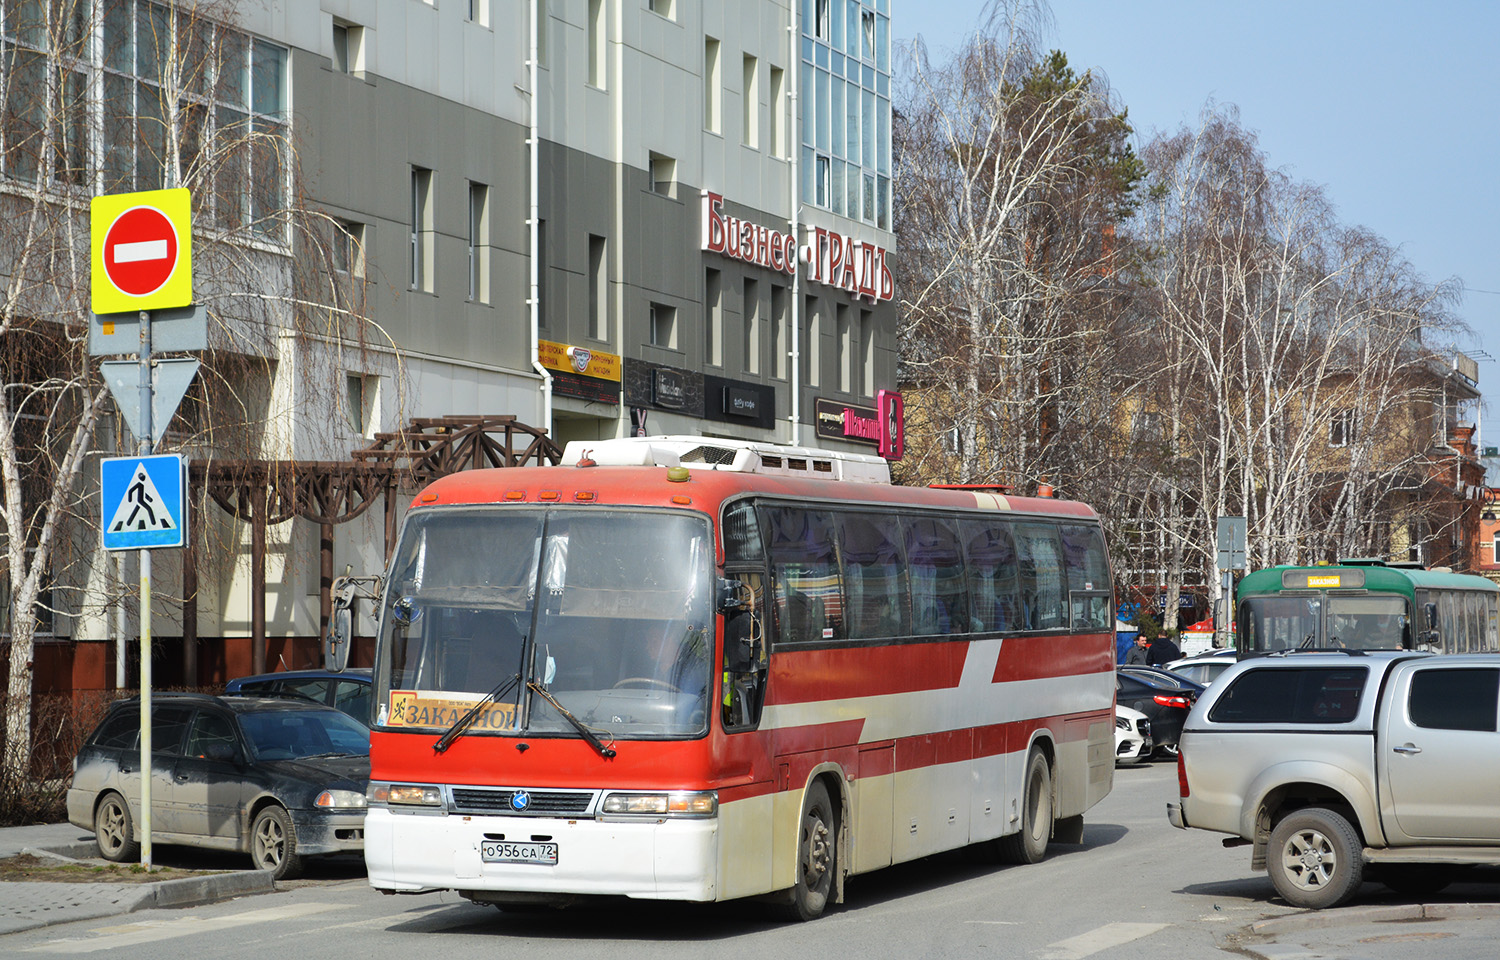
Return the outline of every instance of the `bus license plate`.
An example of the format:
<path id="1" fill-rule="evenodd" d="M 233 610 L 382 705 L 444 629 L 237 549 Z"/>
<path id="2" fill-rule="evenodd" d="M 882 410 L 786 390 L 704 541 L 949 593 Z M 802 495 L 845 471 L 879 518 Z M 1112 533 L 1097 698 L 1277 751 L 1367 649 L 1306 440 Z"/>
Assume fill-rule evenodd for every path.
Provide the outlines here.
<path id="1" fill-rule="evenodd" d="M 481 843 L 481 862 L 492 863 L 524 863 L 546 865 L 556 865 L 558 861 L 558 847 L 557 843 L 492 841 L 486 840 Z"/>

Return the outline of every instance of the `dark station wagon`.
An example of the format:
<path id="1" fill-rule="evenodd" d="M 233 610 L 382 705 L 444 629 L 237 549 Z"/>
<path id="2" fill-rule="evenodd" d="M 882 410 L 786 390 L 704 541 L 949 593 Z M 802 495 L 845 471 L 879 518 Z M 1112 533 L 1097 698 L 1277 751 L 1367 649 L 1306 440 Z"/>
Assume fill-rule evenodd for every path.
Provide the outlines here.
<path id="1" fill-rule="evenodd" d="M 156 842 L 249 852 L 256 868 L 272 870 L 277 880 L 296 876 L 309 856 L 362 852 L 369 767 L 369 729 L 334 708 L 304 700 L 191 694 L 157 694 L 152 701 L 151 837 Z M 94 831 L 102 857 L 120 863 L 138 858 L 141 838 L 140 701 L 134 698 L 116 702 L 75 758 L 73 782 L 66 796 L 69 822 Z"/>

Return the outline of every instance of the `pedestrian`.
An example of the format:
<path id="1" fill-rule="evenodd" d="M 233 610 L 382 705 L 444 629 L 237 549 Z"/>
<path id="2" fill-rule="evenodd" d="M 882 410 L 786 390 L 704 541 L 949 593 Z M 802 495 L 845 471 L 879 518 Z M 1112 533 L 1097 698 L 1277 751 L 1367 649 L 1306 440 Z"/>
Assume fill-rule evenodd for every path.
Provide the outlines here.
<path id="1" fill-rule="evenodd" d="M 1147 664 L 1148 660 L 1149 641 L 1143 636 L 1137 636 L 1134 646 L 1127 652 L 1125 660 L 1126 665 L 1138 664 L 1143 665 Z"/>
<path id="2" fill-rule="evenodd" d="M 1162 635 L 1154 640 L 1150 646 L 1146 662 L 1150 666 L 1161 666 L 1181 658 L 1181 651 L 1169 637 Z"/>

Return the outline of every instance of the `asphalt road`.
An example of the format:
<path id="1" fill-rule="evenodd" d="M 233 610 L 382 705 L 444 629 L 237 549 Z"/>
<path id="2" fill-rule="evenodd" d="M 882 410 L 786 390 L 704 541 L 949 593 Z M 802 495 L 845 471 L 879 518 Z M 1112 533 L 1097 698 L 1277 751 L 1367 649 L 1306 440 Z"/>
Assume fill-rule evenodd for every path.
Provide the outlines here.
<path id="1" fill-rule="evenodd" d="M 1276 899 L 1266 875 L 1250 873 L 1246 848 L 1224 850 L 1215 834 L 1174 830 L 1165 819 L 1165 804 L 1176 792 L 1175 767 L 1160 763 L 1117 771 L 1114 792 L 1087 816 L 1083 845 L 1057 848 L 1042 864 L 1019 867 L 979 866 L 954 853 L 850 879 L 845 903 L 810 925 L 769 923 L 755 903 L 703 905 L 624 902 L 518 915 L 470 904 L 451 894 L 385 898 L 366 886 L 358 862 L 331 863 L 277 893 L 184 910 L 157 910 L 101 921 L 53 927 L 0 938 L 0 953 L 10 956 L 107 954 L 111 960 L 198 960 L 205 955 L 234 960 L 303 955 L 320 958 L 414 957 L 447 960 L 523 956 L 529 960 L 608 957 L 612 960 L 856 956 L 863 958 L 1033 958 L 1047 960 L 1232 956 L 1492 958 L 1500 920 L 1359 923 L 1358 914 L 1335 911 L 1281 934 L 1253 932 L 1253 922 L 1302 914 Z M 1500 882 L 1456 886 L 1451 898 L 1500 904 Z M 1403 902 L 1372 883 L 1359 900 L 1364 907 Z"/>

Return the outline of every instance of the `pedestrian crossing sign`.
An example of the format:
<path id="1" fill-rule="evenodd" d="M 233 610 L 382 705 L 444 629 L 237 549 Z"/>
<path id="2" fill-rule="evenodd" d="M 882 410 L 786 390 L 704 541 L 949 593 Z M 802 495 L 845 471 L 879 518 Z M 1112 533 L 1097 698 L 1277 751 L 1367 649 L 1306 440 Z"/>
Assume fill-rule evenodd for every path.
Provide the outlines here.
<path id="1" fill-rule="evenodd" d="M 104 549 L 109 550 L 140 549 L 183 546 L 186 522 L 185 465 L 181 455 L 160 455 L 110 458 L 101 461 L 101 495 Z"/>

